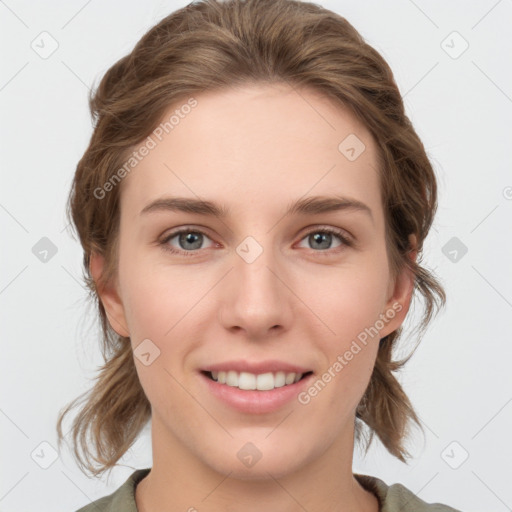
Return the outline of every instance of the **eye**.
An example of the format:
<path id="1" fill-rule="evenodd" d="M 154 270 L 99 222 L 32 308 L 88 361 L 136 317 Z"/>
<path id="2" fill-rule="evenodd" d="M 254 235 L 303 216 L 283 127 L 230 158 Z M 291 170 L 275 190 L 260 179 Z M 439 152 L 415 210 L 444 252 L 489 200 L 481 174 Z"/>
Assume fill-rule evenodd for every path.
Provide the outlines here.
<path id="1" fill-rule="evenodd" d="M 200 249 L 205 237 L 209 239 L 209 238 L 202 230 L 186 228 L 171 233 L 160 242 L 164 249 L 176 254 L 182 254 L 186 256 L 194 256 L 196 251 Z M 170 245 L 170 241 L 177 237 L 177 242 L 181 248 L 176 249 L 176 248 Z"/>
<path id="2" fill-rule="evenodd" d="M 321 249 L 332 249 L 331 245 L 332 245 L 333 236 L 342 242 L 335 247 L 341 247 L 345 246 L 352 247 L 352 242 L 348 235 L 343 230 L 335 228 L 317 228 L 308 232 L 302 240 L 307 239 L 307 242 L 311 244 L 314 251 L 327 252 L 327 251 Z"/>
<path id="3" fill-rule="evenodd" d="M 205 232 L 196 228 L 182 228 L 169 234 L 159 243 L 163 249 L 172 253 L 187 256 L 195 256 L 201 250 L 205 238 L 210 239 Z M 312 244 L 312 248 L 315 252 L 331 254 L 333 248 L 331 248 L 333 237 L 341 241 L 334 249 L 345 246 L 352 247 L 353 243 L 350 237 L 345 231 L 335 228 L 316 228 L 305 235 L 301 240 L 306 240 Z M 179 247 L 177 248 L 170 243 L 174 238 Z M 214 243 L 211 247 L 219 245 Z"/>

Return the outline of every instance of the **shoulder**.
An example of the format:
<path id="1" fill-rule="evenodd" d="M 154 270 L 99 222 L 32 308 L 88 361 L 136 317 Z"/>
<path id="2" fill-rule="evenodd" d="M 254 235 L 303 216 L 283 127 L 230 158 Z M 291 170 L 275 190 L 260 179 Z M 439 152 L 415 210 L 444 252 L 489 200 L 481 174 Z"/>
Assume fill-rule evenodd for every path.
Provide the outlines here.
<path id="1" fill-rule="evenodd" d="M 109 495 L 92 502 L 76 511 L 77 512 L 137 512 L 135 497 L 135 486 L 149 473 L 150 468 L 135 470 L 122 485 L 115 491 Z"/>
<path id="2" fill-rule="evenodd" d="M 414 510 L 414 512 L 462 512 L 454 508 L 440 503 L 428 503 L 422 500 L 415 494 L 403 485 L 399 483 L 388 485 L 382 480 L 373 476 L 358 474 L 354 474 L 354 476 L 364 488 L 376 494 L 381 506 L 381 512 L 400 512 L 406 510 Z"/>

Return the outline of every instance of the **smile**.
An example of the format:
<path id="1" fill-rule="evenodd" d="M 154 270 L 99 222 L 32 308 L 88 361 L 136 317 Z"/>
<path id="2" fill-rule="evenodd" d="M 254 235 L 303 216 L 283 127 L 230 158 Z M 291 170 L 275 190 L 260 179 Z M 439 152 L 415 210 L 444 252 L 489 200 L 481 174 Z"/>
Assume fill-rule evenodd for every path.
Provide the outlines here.
<path id="1" fill-rule="evenodd" d="M 288 404 L 296 404 L 297 396 L 307 388 L 314 376 L 312 371 L 304 373 L 276 371 L 257 374 L 243 371 L 239 372 L 232 370 L 199 371 L 202 381 L 205 385 L 209 395 L 223 404 L 242 413 L 255 414 L 266 414 L 278 411 Z"/>
<path id="2" fill-rule="evenodd" d="M 236 387 L 242 390 L 253 390 L 266 391 L 290 385 L 296 383 L 311 372 L 304 373 L 288 372 L 281 371 L 258 374 L 247 372 L 239 372 L 231 370 L 229 371 L 218 371 L 206 372 L 207 376 L 218 383 L 233 387 Z"/>

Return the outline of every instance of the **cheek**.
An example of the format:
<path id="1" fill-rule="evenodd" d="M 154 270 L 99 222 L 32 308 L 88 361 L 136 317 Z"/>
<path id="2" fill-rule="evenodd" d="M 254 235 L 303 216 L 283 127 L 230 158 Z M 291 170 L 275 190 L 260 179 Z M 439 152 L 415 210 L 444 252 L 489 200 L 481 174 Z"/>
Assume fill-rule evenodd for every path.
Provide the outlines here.
<path id="1" fill-rule="evenodd" d="M 359 265 L 353 265 L 330 272 L 321 277 L 315 276 L 315 280 L 309 280 L 309 294 L 307 303 L 312 305 L 311 308 L 325 324 L 324 329 L 326 333 L 325 339 L 329 339 L 329 331 L 333 341 L 338 340 L 342 345 L 354 338 L 367 328 L 374 326 L 385 305 L 388 282 L 387 268 L 377 262 L 374 266 L 370 263 Z M 303 289 L 303 295 L 308 290 Z"/>
<path id="2" fill-rule="evenodd" d="M 383 312 L 388 282 L 387 268 L 377 261 L 373 264 L 341 269 L 336 277 L 325 278 L 325 287 L 319 286 L 319 281 L 315 280 L 313 299 L 314 305 L 311 309 L 319 312 L 318 317 L 323 321 L 317 326 L 317 334 L 312 333 L 317 344 L 325 356 L 322 372 L 318 377 L 331 390 L 326 393 L 325 399 L 332 408 L 340 411 L 356 407 L 370 379 L 379 347 L 379 316 Z M 317 387 L 322 390 L 321 382 Z M 320 337 L 318 331 L 323 333 Z"/>
<path id="3" fill-rule="evenodd" d="M 352 421 L 357 407 L 367 387 L 371 377 L 378 348 L 378 342 L 373 341 L 366 344 L 342 340 L 335 346 L 329 347 L 330 352 L 325 365 L 317 374 L 309 387 L 302 392 L 298 398 L 300 403 L 309 408 L 309 416 L 314 418 L 329 430 L 339 432 L 347 421 Z"/>
<path id="4" fill-rule="evenodd" d="M 136 338 L 147 338 L 164 339 L 173 327 L 187 312 L 190 308 L 192 299 L 196 296 L 196 302 L 200 297 L 195 286 L 184 278 L 183 272 L 173 271 L 168 268 L 162 268 L 153 262 L 146 261 L 142 258 L 133 257 L 124 261 L 120 266 L 120 279 L 122 283 L 123 301 L 130 332 Z"/>
<path id="5" fill-rule="evenodd" d="M 147 281 L 143 282 L 132 282 L 129 291 L 127 290 L 128 299 L 125 302 L 127 321 L 132 339 L 135 343 L 139 340 L 146 338 L 155 339 L 161 339 L 172 327 L 175 322 L 174 318 L 177 305 L 172 293 L 151 286 L 150 282 Z"/>
<path id="6" fill-rule="evenodd" d="M 140 361 L 136 361 L 136 369 L 142 386 L 152 406 L 157 411 L 165 417 L 181 418 L 181 412 L 177 415 L 177 411 L 187 410 L 187 397 L 173 376 L 178 376 L 182 370 L 181 365 L 194 344 L 187 341 L 187 330 L 189 326 L 187 313 L 192 314 L 190 301 L 183 293 L 186 289 L 189 295 L 195 295 L 185 284 L 167 277 L 161 272 L 147 271 L 141 266 L 126 277 L 124 289 L 126 314 L 133 349 L 137 354 L 137 347 L 143 340 L 150 339 L 155 345 L 148 345 L 159 354 L 151 364 L 147 366 Z M 170 393 L 174 399 L 169 400 Z"/>

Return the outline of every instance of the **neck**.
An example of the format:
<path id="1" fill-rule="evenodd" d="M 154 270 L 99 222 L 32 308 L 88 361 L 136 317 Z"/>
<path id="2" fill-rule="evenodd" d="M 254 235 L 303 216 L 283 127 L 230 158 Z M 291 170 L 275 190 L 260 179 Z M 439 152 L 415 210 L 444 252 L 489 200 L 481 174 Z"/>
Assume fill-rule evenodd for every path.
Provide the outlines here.
<path id="1" fill-rule="evenodd" d="M 249 478 L 238 475 L 232 471 L 224 472 L 217 471 L 196 456 L 166 430 L 157 417 L 152 418 L 153 465 L 151 471 L 136 487 L 136 503 L 139 512 L 195 512 L 206 509 L 210 512 L 228 512 L 239 510 L 246 512 L 258 512 L 264 509 L 286 512 L 338 512 L 342 511 L 361 512 L 379 512 L 378 501 L 375 495 L 362 487 L 352 474 L 353 428 L 344 435 L 339 437 L 318 457 L 304 462 L 301 467 L 292 469 L 281 467 L 280 471 L 263 470 Z"/>

